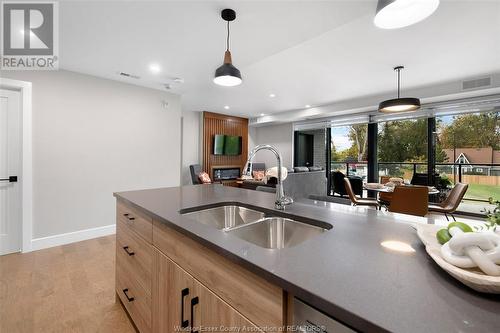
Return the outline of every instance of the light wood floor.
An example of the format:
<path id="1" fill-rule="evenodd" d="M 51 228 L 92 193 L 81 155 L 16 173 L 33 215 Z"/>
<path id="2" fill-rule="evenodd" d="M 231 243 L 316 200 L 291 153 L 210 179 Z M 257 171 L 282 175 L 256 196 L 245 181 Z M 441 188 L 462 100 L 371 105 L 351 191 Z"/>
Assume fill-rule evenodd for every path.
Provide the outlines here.
<path id="1" fill-rule="evenodd" d="M 15 254 L 0 256 L 0 333 L 35 332 L 113 332 L 127 333 L 135 331 L 119 301 L 115 301 L 114 285 L 115 281 L 115 235 L 23 254 Z"/>

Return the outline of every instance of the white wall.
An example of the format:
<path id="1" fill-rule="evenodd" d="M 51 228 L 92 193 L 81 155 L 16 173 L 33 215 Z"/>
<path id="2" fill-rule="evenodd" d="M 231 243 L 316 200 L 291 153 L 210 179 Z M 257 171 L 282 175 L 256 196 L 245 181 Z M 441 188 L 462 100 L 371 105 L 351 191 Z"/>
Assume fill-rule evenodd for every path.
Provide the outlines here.
<path id="1" fill-rule="evenodd" d="M 250 152 L 256 145 L 255 141 L 257 133 L 257 131 L 256 133 L 257 128 L 249 126 L 248 131 L 248 151 Z"/>
<path id="2" fill-rule="evenodd" d="M 200 141 L 202 138 L 201 132 L 202 128 L 202 120 L 201 122 L 202 112 L 194 112 L 184 111 L 182 114 L 182 153 L 181 176 L 181 185 L 187 185 L 192 184 L 190 173 L 189 166 L 193 164 L 201 164 L 201 154 L 200 147 L 202 147 Z"/>
<path id="3" fill-rule="evenodd" d="M 181 122 L 180 99 L 177 95 L 66 71 L 29 71 L 15 72 L 3 71 L 1 76 L 33 83 L 33 238 L 43 237 L 115 224 L 115 200 L 111 193 L 119 191 L 178 185 L 180 172 Z M 161 107 L 163 101 L 169 102 L 168 108 Z"/>
<path id="4" fill-rule="evenodd" d="M 288 167 L 293 167 L 293 123 L 285 123 L 287 124 L 274 125 L 261 127 L 257 127 L 250 131 L 249 132 L 252 137 L 249 141 L 254 143 L 254 145 L 265 144 L 269 144 L 275 146 L 281 154 L 283 159 L 283 166 Z M 272 153 L 268 151 L 259 151 L 254 160 L 256 162 L 265 162 L 267 168 L 271 167 L 276 165 L 276 159 Z"/>

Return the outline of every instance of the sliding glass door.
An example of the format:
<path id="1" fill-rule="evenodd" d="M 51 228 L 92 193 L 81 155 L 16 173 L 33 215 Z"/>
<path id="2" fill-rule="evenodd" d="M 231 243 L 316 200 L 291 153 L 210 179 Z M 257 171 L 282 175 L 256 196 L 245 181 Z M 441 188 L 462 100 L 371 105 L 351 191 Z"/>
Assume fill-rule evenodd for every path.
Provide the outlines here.
<path id="1" fill-rule="evenodd" d="M 500 97 L 497 105 L 476 104 L 485 102 L 475 100 L 462 102 L 453 105 L 453 109 L 447 105 L 439 105 L 426 111 L 397 115 L 377 113 L 330 119 L 314 123 L 296 124 L 294 166 L 319 166 L 325 168 L 328 181 L 326 195 L 332 195 L 336 193 L 332 175 L 336 172 L 341 172 L 344 176 L 359 177 L 363 182 L 380 181 L 380 176 L 400 177 L 407 181 L 422 185 L 436 186 L 441 191 L 440 195 L 431 196 L 429 200 L 438 202 L 444 199 L 453 185 L 460 182 L 469 184 L 469 188 L 462 203 L 459 207 L 459 211 L 476 214 L 484 214 L 485 209 L 493 209 L 488 200 L 500 200 L 500 112 L 497 111 L 500 106 Z M 467 112 L 471 108 L 482 112 Z"/>
<path id="2" fill-rule="evenodd" d="M 378 124 L 378 132 L 377 141 L 378 153 L 377 151 L 379 176 L 399 177 L 409 181 L 413 178 L 414 174 L 427 174 L 428 164 L 428 139 L 427 134 L 428 118 L 421 118 L 419 119 L 411 119 L 382 122 Z"/>
<path id="3" fill-rule="evenodd" d="M 459 207 L 459 210 L 472 213 L 481 214 L 486 209 L 492 210 L 494 206 L 488 203 L 489 199 L 500 200 L 500 112 L 489 112 L 487 113 L 474 113 L 442 116 L 436 117 L 437 132 L 436 154 L 437 158 L 436 169 L 442 179 L 451 185 L 459 182 L 468 184 L 468 189 L 464 199 Z"/>
<path id="4" fill-rule="evenodd" d="M 368 124 L 356 124 L 345 126 L 334 126 L 326 130 L 330 132 L 330 141 L 327 147 L 329 150 L 327 153 L 330 158 L 330 171 L 328 174 L 330 185 L 328 195 L 334 195 L 335 189 L 335 185 L 332 180 L 334 172 L 340 172 L 346 176 L 355 176 L 360 178 L 365 182 L 367 177 L 367 157 L 368 141 L 367 132 Z"/>

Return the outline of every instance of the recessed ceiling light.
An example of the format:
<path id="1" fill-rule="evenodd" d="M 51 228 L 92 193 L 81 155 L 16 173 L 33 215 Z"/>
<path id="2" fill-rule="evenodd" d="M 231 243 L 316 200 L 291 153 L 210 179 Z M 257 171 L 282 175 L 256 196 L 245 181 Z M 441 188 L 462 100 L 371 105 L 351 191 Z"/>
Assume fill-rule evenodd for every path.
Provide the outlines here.
<path id="1" fill-rule="evenodd" d="M 268 97 L 273 98 L 277 96 L 273 93 L 272 93 L 268 95 L 270 96 Z"/>
<path id="2" fill-rule="evenodd" d="M 227 110 L 231 108 L 227 105 L 223 107 L 225 108 L 223 109 L 226 109 Z"/>
<path id="3" fill-rule="evenodd" d="M 312 106 L 308 104 L 307 105 L 306 103 L 305 108 L 310 108 Z"/>
<path id="4" fill-rule="evenodd" d="M 260 116 L 265 116 L 265 114 L 263 113 L 261 113 Z"/>
<path id="5" fill-rule="evenodd" d="M 152 73 L 155 74 L 159 73 L 161 70 L 161 66 L 160 68 L 159 64 L 153 63 L 149 65 L 149 68 Z"/>

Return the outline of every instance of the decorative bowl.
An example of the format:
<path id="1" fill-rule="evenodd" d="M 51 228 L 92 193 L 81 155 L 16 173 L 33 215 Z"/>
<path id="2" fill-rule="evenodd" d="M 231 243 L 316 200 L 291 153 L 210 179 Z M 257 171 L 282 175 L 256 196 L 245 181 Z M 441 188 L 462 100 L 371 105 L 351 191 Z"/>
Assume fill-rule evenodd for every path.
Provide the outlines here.
<path id="1" fill-rule="evenodd" d="M 454 266 L 444 260 L 441 255 L 441 247 L 436 238 L 436 232 L 444 227 L 442 226 L 427 224 L 417 224 L 416 227 L 418 236 L 424 245 L 429 256 L 443 269 L 452 276 L 464 284 L 473 289 L 480 292 L 487 293 L 500 294 L 500 276 L 490 276 L 486 275 L 477 268 L 465 269 Z"/>

